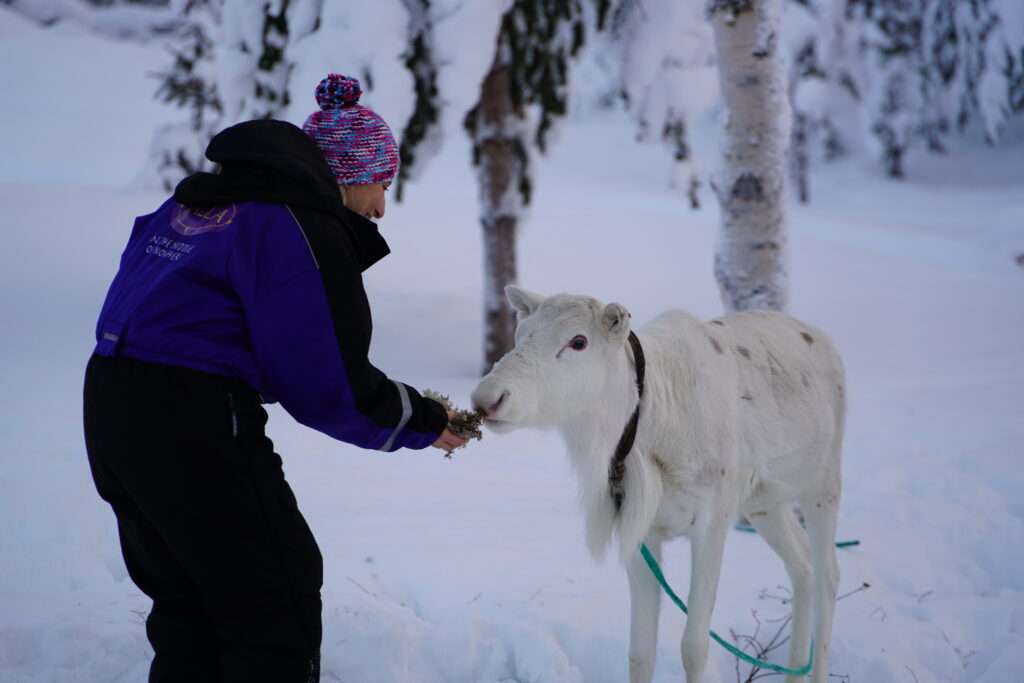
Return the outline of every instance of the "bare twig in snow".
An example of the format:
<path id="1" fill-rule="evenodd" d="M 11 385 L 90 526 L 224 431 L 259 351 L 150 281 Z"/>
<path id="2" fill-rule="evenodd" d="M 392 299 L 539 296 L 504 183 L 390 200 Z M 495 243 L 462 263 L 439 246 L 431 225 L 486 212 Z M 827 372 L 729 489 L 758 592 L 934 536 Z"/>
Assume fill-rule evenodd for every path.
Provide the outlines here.
<path id="1" fill-rule="evenodd" d="M 791 613 L 777 619 L 765 620 L 766 623 L 778 623 L 779 627 L 767 643 L 762 643 L 759 638 L 762 622 L 755 610 L 750 610 L 756 624 L 753 635 L 737 634 L 734 630 L 730 630 L 730 635 L 739 648 L 757 659 L 765 660 L 770 653 L 790 642 L 790 635 L 782 636 L 783 632 L 793 619 Z M 735 665 L 737 683 L 751 683 L 762 678 L 784 675 L 780 673 L 754 666 L 744 681 L 740 671 L 740 661 L 737 657 Z M 775 599 L 786 605 L 792 604 L 792 590 L 782 586 L 776 586 L 780 594 L 772 593 L 763 588 L 759 595 L 759 599 Z M 837 597 L 838 601 L 870 588 L 870 584 L 865 582 L 855 589 Z M 873 618 L 876 613 L 881 612 L 881 620 L 885 621 L 886 614 L 882 608 L 877 608 L 868 618 Z M 850 679 L 848 675 L 828 674 L 845 681 Z"/>
<path id="2" fill-rule="evenodd" d="M 756 625 L 753 635 L 738 634 L 734 631 L 730 631 L 732 638 L 738 644 L 745 643 L 739 648 L 757 659 L 765 660 L 770 653 L 786 644 L 790 639 L 789 635 L 782 637 L 783 632 L 791 620 L 790 614 L 777 621 L 781 621 L 780 625 L 771 638 L 767 643 L 762 643 L 759 639 L 762 622 L 759 617 L 756 610 L 751 610 Z M 750 683 L 761 678 L 780 675 L 779 673 L 753 666 L 746 680 L 741 679 L 741 675 L 739 667 L 739 661 L 737 657 L 736 664 L 737 683 Z"/>
<path id="3" fill-rule="evenodd" d="M 845 598 L 870 588 L 870 584 L 865 582 L 859 587 L 849 592 L 839 596 L 836 598 L 837 602 Z"/>
<path id="4" fill-rule="evenodd" d="M 350 577 L 345 577 L 357 587 L 369 595 L 378 599 L 378 595 L 368 590 L 356 581 Z"/>
<path id="5" fill-rule="evenodd" d="M 968 665 L 968 659 L 976 654 L 976 653 L 973 649 L 965 653 L 959 648 L 953 644 L 945 632 L 941 632 L 943 639 L 951 646 L 958 656 L 960 658 L 962 666 L 966 669 Z"/>
<path id="6" fill-rule="evenodd" d="M 766 599 L 774 599 L 779 601 L 786 606 L 792 602 L 792 591 L 784 586 L 778 586 L 775 588 L 789 595 L 780 595 L 771 593 L 766 589 L 762 589 L 758 597 L 763 600 Z"/>

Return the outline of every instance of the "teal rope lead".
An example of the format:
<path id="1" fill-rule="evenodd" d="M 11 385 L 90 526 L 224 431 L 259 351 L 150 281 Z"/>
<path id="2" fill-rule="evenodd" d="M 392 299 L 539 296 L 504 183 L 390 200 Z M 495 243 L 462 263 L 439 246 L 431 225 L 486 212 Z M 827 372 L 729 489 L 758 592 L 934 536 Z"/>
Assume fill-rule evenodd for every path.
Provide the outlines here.
<path id="1" fill-rule="evenodd" d="M 799 670 L 791 669 L 757 659 L 743 652 L 717 635 L 714 631 L 710 631 L 711 638 L 717 642 L 732 654 L 742 660 L 755 666 L 789 675 L 798 676 L 805 675 L 811 671 L 813 663 L 813 652 L 814 646 L 812 641 L 808 664 Z M 689 614 L 686 605 L 674 592 L 668 584 L 657 562 L 644 543 L 640 548 L 641 554 L 657 580 L 668 595 L 684 614 Z"/>
<path id="2" fill-rule="evenodd" d="M 852 547 L 860 545 L 860 541 L 854 538 L 853 540 L 841 541 L 835 543 L 835 547 L 840 548 Z M 756 529 L 754 527 L 741 524 L 734 525 L 734 529 L 745 532 L 756 533 Z"/>

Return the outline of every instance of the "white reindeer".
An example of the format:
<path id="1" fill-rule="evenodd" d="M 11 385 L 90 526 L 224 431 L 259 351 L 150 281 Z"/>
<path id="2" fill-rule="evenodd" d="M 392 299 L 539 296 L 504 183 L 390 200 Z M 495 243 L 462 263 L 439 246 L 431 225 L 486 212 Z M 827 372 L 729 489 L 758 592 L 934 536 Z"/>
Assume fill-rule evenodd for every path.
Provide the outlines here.
<path id="1" fill-rule="evenodd" d="M 664 541 L 683 535 L 691 539 L 689 614 L 680 649 L 688 683 L 704 681 L 710 625 L 727 533 L 738 513 L 746 514 L 757 531 L 782 558 L 793 585 L 793 617 L 789 669 L 805 667 L 814 640 L 812 683 L 827 682 L 830 635 L 839 573 L 834 544 L 840 492 L 840 466 L 845 407 L 843 362 L 825 333 L 782 313 L 761 311 L 735 313 L 706 323 L 678 310 L 663 313 L 639 334 L 647 371 L 635 443 L 625 462 L 621 510 L 609 493 L 609 462 L 638 400 L 634 354 L 627 342 L 630 331 L 629 313 L 619 304 L 604 305 L 590 297 L 560 294 L 548 298 L 510 286 L 505 292 L 519 314 L 515 348 L 499 361 L 473 392 L 473 405 L 486 411 L 489 426 L 499 432 L 526 426 L 559 428 L 579 479 L 589 551 L 600 561 L 615 533 L 628 574 L 631 600 L 630 683 L 649 683 L 654 668 L 661 589 L 637 549 L 643 541 L 657 560 Z M 799 501 L 806 521 L 806 534 L 792 513 L 792 502 Z M 787 683 L 803 679 L 788 675 Z"/>

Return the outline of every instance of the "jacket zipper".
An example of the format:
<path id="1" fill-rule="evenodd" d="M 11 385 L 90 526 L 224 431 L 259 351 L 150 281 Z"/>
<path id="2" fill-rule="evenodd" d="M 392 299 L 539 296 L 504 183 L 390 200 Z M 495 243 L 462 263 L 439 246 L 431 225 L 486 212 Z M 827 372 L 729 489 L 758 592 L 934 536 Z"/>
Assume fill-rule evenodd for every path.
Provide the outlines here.
<path id="1" fill-rule="evenodd" d="M 232 437 L 238 437 L 238 420 L 236 410 L 234 397 L 232 392 L 228 392 L 229 407 L 231 411 L 232 425 Z"/>

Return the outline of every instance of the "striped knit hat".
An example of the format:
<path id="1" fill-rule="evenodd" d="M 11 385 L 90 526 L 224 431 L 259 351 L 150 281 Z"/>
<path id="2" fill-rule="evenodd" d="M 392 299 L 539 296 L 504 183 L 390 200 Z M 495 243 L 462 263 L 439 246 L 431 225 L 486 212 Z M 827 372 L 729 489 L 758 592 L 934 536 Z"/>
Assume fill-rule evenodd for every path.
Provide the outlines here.
<path id="1" fill-rule="evenodd" d="M 358 79 L 337 74 L 331 74 L 322 80 L 316 89 L 315 96 L 320 109 L 309 116 L 303 126 L 303 130 L 312 137 L 325 157 L 339 184 L 346 185 L 368 185 L 391 181 L 397 173 L 399 162 L 398 147 L 390 129 L 381 117 L 370 109 L 357 103 L 362 93 Z"/>

